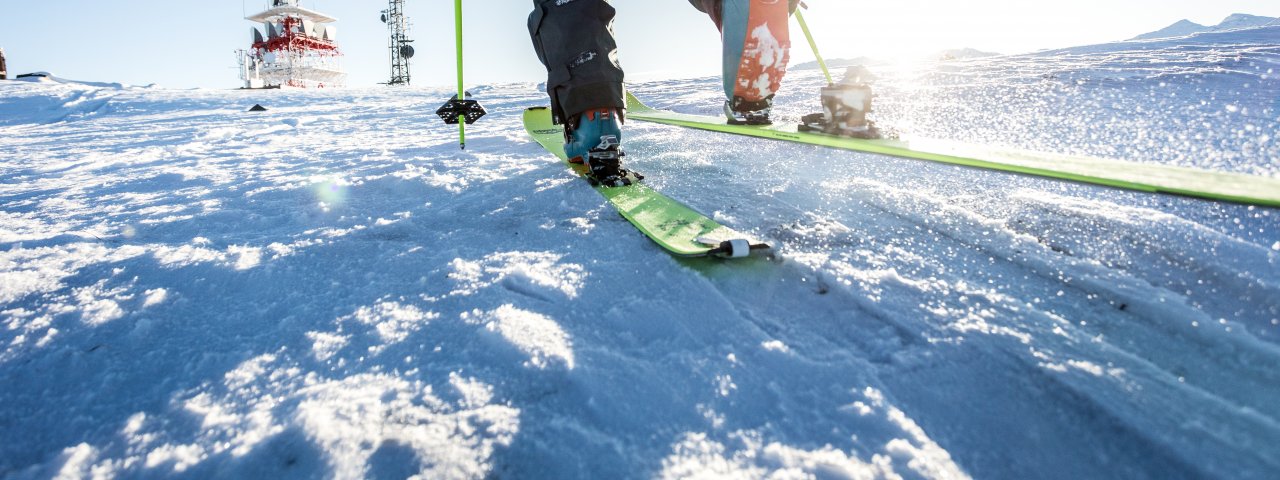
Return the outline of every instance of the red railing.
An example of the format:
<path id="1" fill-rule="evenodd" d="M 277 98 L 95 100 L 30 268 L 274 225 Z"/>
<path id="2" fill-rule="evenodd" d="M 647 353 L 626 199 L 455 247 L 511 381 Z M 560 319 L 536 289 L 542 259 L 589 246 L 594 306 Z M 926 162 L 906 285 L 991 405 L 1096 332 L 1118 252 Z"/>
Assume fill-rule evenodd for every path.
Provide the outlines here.
<path id="1" fill-rule="evenodd" d="M 335 42 L 320 39 L 295 31 L 301 21 L 295 17 L 285 17 L 283 21 L 283 31 L 281 36 L 252 44 L 253 49 L 261 49 L 269 51 L 280 51 L 284 50 L 297 51 L 312 51 L 320 54 L 332 56 L 341 55 Z"/>

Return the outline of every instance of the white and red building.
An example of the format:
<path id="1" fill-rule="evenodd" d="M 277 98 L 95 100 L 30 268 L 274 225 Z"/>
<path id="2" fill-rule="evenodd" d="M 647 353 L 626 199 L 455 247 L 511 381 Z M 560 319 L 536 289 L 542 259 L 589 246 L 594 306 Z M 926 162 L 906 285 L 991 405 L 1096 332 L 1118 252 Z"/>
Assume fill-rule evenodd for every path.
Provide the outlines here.
<path id="1" fill-rule="evenodd" d="M 237 51 L 243 88 L 277 88 L 282 87 L 317 88 L 339 86 L 345 82 L 346 74 L 340 66 L 341 53 L 336 42 L 336 18 L 298 6 L 298 0 L 272 0 L 272 7 L 265 11 L 245 18 L 261 25 L 252 28 L 253 43 L 249 49 Z"/>

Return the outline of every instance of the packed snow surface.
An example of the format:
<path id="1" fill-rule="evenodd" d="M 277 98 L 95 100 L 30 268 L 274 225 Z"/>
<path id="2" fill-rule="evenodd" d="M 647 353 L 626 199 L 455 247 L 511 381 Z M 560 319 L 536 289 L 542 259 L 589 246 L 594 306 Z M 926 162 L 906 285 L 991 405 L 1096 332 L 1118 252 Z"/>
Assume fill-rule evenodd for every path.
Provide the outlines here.
<path id="1" fill-rule="evenodd" d="M 523 133 L 521 109 L 546 102 L 536 84 L 493 85 L 471 89 L 492 114 L 470 128 L 467 151 L 432 112 L 451 95 L 445 88 L 255 91 L 180 90 L 49 80 L 0 83 L 0 462 L 0 477 L 249 478 L 1126 478 L 1275 478 L 1280 458 L 1280 211 L 1104 188 L 635 122 L 625 130 L 629 165 L 647 174 L 652 187 L 778 247 L 771 259 L 681 261 L 661 252 Z M 1279 177 L 1280 27 L 1157 42 L 1123 43 L 1030 55 L 879 69 L 877 119 L 901 133 Z M 632 84 L 636 94 L 658 108 L 713 115 L 722 102 L 719 78 Z M 816 109 L 820 73 L 808 71 L 789 76 L 774 117 L 793 120 Z"/>

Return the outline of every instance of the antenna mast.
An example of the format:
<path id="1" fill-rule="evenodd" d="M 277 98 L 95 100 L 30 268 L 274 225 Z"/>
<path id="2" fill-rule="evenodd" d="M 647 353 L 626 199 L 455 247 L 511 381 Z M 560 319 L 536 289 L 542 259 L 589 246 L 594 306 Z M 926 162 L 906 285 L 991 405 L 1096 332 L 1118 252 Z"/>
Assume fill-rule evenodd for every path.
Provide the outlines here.
<path id="1" fill-rule="evenodd" d="M 410 70 L 409 59 L 414 56 L 414 49 L 410 44 L 414 41 L 407 38 L 408 23 L 404 13 L 404 0 L 389 0 L 389 8 L 383 11 L 381 18 L 383 22 L 387 24 L 390 35 L 389 46 L 391 62 L 391 76 L 388 85 L 410 85 Z"/>

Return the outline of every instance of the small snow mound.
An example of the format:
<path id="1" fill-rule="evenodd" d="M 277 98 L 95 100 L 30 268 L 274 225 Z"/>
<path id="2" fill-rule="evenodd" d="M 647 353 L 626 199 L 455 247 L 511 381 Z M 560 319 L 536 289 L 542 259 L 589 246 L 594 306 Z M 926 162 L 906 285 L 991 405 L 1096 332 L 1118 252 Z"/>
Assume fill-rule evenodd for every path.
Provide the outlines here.
<path id="1" fill-rule="evenodd" d="M 93 87 L 98 88 L 120 89 L 133 88 L 132 85 L 110 82 L 96 82 L 73 80 L 59 77 L 49 72 L 43 71 L 17 75 L 14 80 L 34 83 L 49 84 L 56 84 Z"/>
<path id="2" fill-rule="evenodd" d="M 703 433 L 689 433 L 673 447 L 673 453 L 664 460 L 660 478 L 833 478 L 846 479 L 901 478 L 894 470 L 890 460 L 882 455 L 875 455 L 869 463 L 829 445 L 813 450 L 807 450 L 774 442 L 764 444 L 759 433 L 739 431 L 730 434 L 732 446 L 710 439 Z"/>
<path id="3" fill-rule="evenodd" d="M 880 444 L 880 452 L 872 452 L 867 460 L 859 459 L 859 449 L 847 451 L 828 445 L 809 450 L 766 439 L 763 431 L 741 430 L 729 433 L 725 440 L 715 440 L 705 433 L 690 432 L 672 446 L 672 452 L 663 462 L 661 478 L 840 478 L 845 479 L 890 478 L 962 479 L 970 478 L 942 447 L 935 442 L 904 412 L 887 402 L 882 392 L 870 387 L 861 392 L 862 399 L 848 408 L 861 417 L 874 417 L 886 423 L 887 440 Z M 854 439 L 865 447 L 873 447 L 869 438 L 877 436 L 868 431 L 868 439 Z"/>
<path id="4" fill-rule="evenodd" d="M 569 336 L 554 320 L 537 313 L 520 309 L 508 304 L 490 312 L 479 312 L 463 313 L 463 320 L 475 323 L 483 323 L 488 331 L 497 333 L 530 358 L 524 365 L 539 369 L 546 369 L 561 363 L 566 369 L 571 370 L 575 367 L 573 348 Z"/>
<path id="5" fill-rule="evenodd" d="M 327 378 L 303 371 L 285 357 L 267 354 L 248 360 L 227 374 L 222 384 L 209 384 L 176 405 L 186 414 L 197 418 L 192 436 L 168 430 L 183 427 L 153 421 L 132 436 L 131 443 L 152 470 L 158 466 L 175 474 L 226 455 L 243 456 L 266 445 L 269 440 L 297 428 L 336 478 L 364 478 L 383 444 L 400 444 L 422 467 L 421 478 L 480 478 L 492 474 L 494 452 L 511 443 L 519 429 L 519 410 L 492 402 L 492 388 L 476 379 L 450 374 L 450 384 L 461 401 L 452 401 L 437 394 L 429 384 L 384 373 L 364 373 L 338 378 Z"/>
<path id="6" fill-rule="evenodd" d="M 61 465 L 54 477 L 59 479 L 68 478 L 90 478 L 97 474 L 106 473 L 102 470 L 97 470 L 93 468 L 101 453 L 98 449 L 86 443 L 81 443 L 75 446 L 65 448 L 59 456 L 58 461 Z"/>
<path id="7" fill-rule="evenodd" d="M 761 347 L 768 351 L 771 351 L 783 353 L 789 353 L 790 349 L 787 345 L 782 342 L 778 340 L 772 340 L 761 343 Z"/>
<path id="8" fill-rule="evenodd" d="M 359 323 L 373 327 L 383 346 L 397 343 L 407 339 L 409 335 L 418 330 L 431 321 L 441 317 L 437 312 L 424 311 L 412 305 L 406 305 L 395 302 L 383 301 L 371 307 L 361 307 L 349 318 Z"/>
<path id="9" fill-rule="evenodd" d="M 306 332 L 307 338 L 313 342 L 311 350 L 314 357 L 320 361 L 325 361 L 331 358 L 349 343 L 350 337 L 334 333 L 320 332 Z"/>
<path id="10" fill-rule="evenodd" d="M 13 80 L 18 81 L 36 83 L 55 83 L 52 76 L 49 72 L 45 72 L 35 72 L 17 75 Z"/>
<path id="11" fill-rule="evenodd" d="M 162 303 L 168 298 L 168 291 L 164 288 L 157 288 L 155 289 L 149 289 L 145 291 L 144 307 L 151 307 Z"/>
<path id="12" fill-rule="evenodd" d="M 455 260 L 449 265 L 453 271 L 448 277 L 459 284 L 452 293 L 456 295 L 471 295 L 493 285 L 500 285 L 516 293 L 535 298 L 548 300 L 556 297 L 555 291 L 569 299 L 576 298 L 586 278 L 584 266 L 575 264 L 559 264 L 564 255 L 541 252 L 506 252 L 491 255 L 480 261 Z"/>

